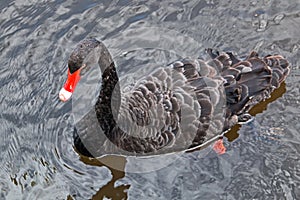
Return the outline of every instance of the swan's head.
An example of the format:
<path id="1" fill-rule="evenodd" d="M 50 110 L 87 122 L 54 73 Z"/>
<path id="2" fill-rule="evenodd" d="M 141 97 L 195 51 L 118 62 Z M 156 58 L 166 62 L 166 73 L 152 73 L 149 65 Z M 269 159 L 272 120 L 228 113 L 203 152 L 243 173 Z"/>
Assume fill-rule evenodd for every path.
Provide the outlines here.
<path id="1" fill-rule="evenodd" d="M 68 61 L 68 76 L 66 81 L 63 87 L 60 91 L 59 93 L 59 97 L 61 101 L 68 101 L 71 97 L 76 87 L 76 86 L 80 79 L 80 76 L 84 74 L 84 69 L 88 68 L 89 64 L 94 56 L 92 53 L 94 49 L 100 45 L 99 41 L 93 38 L 89 38 L 89 39 L 82 40 L 76 47 L 71 54 Z"/>

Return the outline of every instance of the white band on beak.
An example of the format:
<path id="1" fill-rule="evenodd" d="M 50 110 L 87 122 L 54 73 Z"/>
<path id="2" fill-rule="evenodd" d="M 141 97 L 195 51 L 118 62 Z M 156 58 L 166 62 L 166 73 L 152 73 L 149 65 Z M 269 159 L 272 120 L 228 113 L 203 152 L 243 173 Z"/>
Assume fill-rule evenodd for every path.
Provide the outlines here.
<path id="1" fill-rule="evenodd" d="M 60 100 L 64 102 L 70 99 L 72 95 L 72 93 L 68 91 L 63 88 L 62 88 L 59 93 L 59 96 Z"/>

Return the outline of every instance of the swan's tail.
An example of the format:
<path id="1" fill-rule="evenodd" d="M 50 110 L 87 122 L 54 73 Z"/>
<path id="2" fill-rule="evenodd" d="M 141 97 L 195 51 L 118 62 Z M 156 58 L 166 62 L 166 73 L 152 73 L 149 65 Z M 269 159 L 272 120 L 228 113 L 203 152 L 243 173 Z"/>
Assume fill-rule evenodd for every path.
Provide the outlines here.
<path id="1" fill-rule="evenodd" d="M 288 61 L 282 55 L 270 55 L 260 58 L 256 52 L 251 52 L 247 58 L 243 60 L 238 59 L 231 53 L 224 53 L 220 54 L 217 52 L 214 53 L 210 48 L 206 51 L 214 60 L 212 61 L 214 65 L 218 67 L 225 81 L 225 89 L 227 101 L 227 117 L 228 121 L 224 128 L 230 128 L 232 124 L 235 124 L 238 119 L 241 120 L 241 116 L 246 113 L 256 104 L 270 97 L 273 90 L 279 87 L 281 83 L 285 80 L 290 70 Z"/>
<path id="2" fill-rule="evenodd" d="M 272 78 L 271 83 L 274 88 L 278 88 L 280 85 L 286 78 L 290 71 L 289 64 L 287 60 L 280 55 L 278 55 L 272 56 L 271 55 L 264 57 L 264 61 L 272 70 Z"/>

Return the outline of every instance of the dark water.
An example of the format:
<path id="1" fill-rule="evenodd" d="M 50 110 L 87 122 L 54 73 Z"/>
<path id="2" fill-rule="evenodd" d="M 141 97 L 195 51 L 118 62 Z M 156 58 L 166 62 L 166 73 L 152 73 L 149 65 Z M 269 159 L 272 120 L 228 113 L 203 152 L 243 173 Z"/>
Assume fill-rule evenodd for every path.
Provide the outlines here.
<path id="1" fill-rule="evenodd" d="M 2 0 L 0 6 L 0 86 L 1 90 L 0 151 L 0 199 L 100 199 L 105 198 L 120 199 L 124 198 L 135 199 L 300 199 L 300 124 L 300 96 L 300 50 L 300 2 L 296 0 L 249 0 L 151 1 L 35 1 L 26 0 L 8 1 Z M 224 143 L 228 151 L 220 156 L 213 153 L 210 148 L 181 155 L 168 165 L 160 169 L 139 173 L 118 171 L 97 161 L 81 157 L 74 151 L 72 144 L 72 133 L 74 121 L 71 103 L 64 104 L 58 101 L 57 95 L 66 77 L 65 63 L 69 54 L 76 43 L 87 36 L 95 36 L 103 40 L 110 50 L 124 73 L 140 63 L 148 65 L 152 63 L 165 64 L 175 59 L 189 55 L 195 57 L 204 55 L 204 49 L 208 47 L 234 51 L 240 54 L 245 54 L 253 49 L 262 54 L 280 53 L 288 58 L 292 65 L 292 70 L 286 82 L 274 96 L 275 101 L 259 105 L 254 112 L 258 113 L 253 121 L 243 126 L 239 130 L 228 133 Z M 120 164 L 120 169 L 126 170 L 129 161 L 122 159 L 111 159 L 105 163 L 111 162 Z"/>

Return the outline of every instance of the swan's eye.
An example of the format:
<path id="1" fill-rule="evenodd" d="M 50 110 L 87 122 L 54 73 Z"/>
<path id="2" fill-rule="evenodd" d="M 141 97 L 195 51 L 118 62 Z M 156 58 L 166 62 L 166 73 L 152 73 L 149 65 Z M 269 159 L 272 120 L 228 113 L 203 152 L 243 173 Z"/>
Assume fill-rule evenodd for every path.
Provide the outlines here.
<path id="1" fill-rule="evenodd" d="M 80 69 L 80 75 L 82 76 L 83 75 L 88 71 L 89 67 L 88 68 L 86 64 L 83 64 Z"/>

